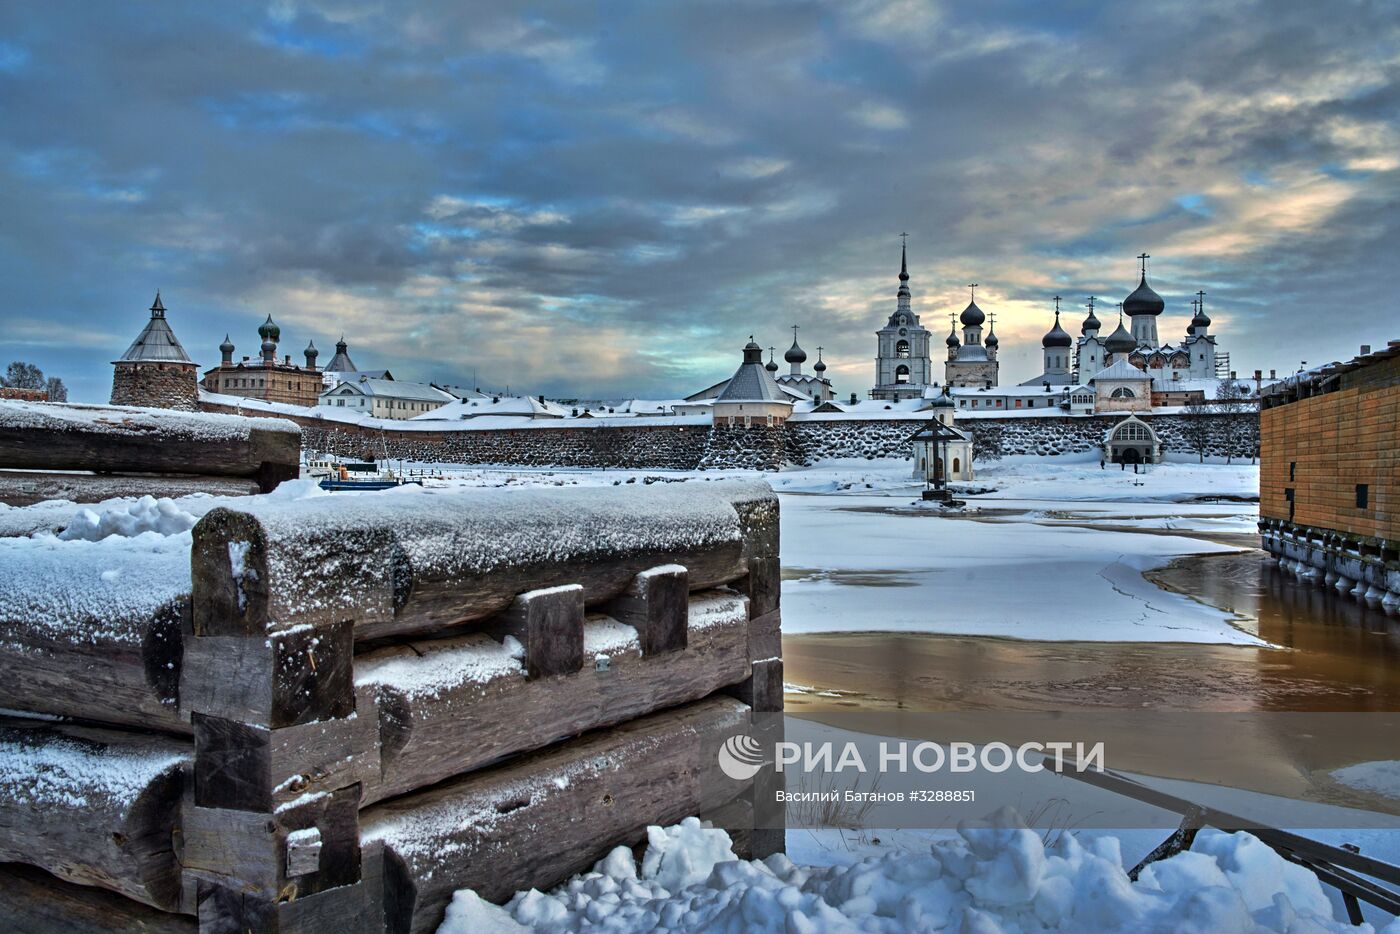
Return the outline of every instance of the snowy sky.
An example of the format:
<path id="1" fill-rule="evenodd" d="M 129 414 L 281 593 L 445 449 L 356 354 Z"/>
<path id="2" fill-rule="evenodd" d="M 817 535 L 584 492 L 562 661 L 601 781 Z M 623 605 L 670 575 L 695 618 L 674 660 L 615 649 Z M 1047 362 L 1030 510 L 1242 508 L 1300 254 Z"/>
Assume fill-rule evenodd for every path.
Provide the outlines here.
<path id="1" fill-rule="evenodd" d="M 916 310 L 941 338 L 974 280 L 983 309 L 997 313 L 1005 383 L 1036 374 L 1051 295 L 1065 295 L 1073 334 L 1089 293 L 1113 307 L 1136 283 L 1136 253 L 1151 252 L 1154 283 L 1167 300 L 1163 337 L 1183 332 L 1198 287 L 1237 370 L 1292 369 L 1395 338 L 1394 258 L 1400 219 L 1400 20 L 1390 2 L 939 3 L 904 0 L 606 5 L 428 2 L 397 8 L 365 0 L 247 4 L 0 4 L 0 362 L 25 358 L 66 379 L 77 398 L 106 401 L 113 360 L 138 332 L 157 286 L 186 349 L 207 366 L 226 330 L 242 354 L 256 354 L 256 324 L 272 312 L 293 354 L 314 338 L 325 362 L 343 330 L 361 367 L 391 367 L 400 378 L 438 379 L 570 396 L 675 396 L 731 373 L 749 333 L 783 351 L 797 322 L 809 353 L 823 345 L 839 393 L 870 388 L 875 331 L 893 307 L 900 231 L 908 231 Z"/>

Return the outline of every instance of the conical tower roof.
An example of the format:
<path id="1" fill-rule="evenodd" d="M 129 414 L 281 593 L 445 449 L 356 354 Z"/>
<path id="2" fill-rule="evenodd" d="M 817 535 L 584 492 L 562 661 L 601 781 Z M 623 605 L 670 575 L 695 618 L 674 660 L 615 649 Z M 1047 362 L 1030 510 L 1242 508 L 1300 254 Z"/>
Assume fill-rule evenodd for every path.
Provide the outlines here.
<path id="1" fill-rule="evenodd" d="M 158 291 L 150 310 L 151 316 L 146 325 L 124 354 L 115 363 L 180 363 L 193 365 L 194 361 L 188 355 L 170 327 L 165 315 L 166 311 Z"/>

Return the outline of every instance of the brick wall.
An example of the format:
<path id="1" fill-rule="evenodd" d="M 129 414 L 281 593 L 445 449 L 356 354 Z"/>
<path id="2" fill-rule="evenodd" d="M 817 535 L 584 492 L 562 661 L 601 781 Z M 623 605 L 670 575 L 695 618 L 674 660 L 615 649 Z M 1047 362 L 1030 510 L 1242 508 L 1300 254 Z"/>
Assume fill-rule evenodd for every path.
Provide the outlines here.
<path id="1" fill-rule="evenodd" d="M 1400 520 L 1395 513 L 1400 477 L 1400 358 L 1394 358 L 1343 375 L 1338 390 L 1268 408 L 1261 415 L 1261 516 L 1373 538 L 1400 540 Z M 1368 485 L 1368 504 L 1364 509 L 1357 506 L 1357 484 Z M 1286 491 L 1293 490 L 1292 511 Z"/>

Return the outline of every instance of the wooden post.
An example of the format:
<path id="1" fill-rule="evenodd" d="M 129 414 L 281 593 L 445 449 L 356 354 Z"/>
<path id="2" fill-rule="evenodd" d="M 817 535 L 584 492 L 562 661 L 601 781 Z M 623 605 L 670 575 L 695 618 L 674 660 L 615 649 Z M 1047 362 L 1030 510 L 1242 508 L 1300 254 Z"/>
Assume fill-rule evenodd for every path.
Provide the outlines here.
<path id="1" fill-rule="evenodd" d="M 193 802 L 185 809 L 183 865 L 196 884 L 200 931 L 279 932 L 323 931 L 333 918 L 337 933 L 361 930 L 366 905 L 361 873 L 358 814 L 362 780 L 378 773 L 378 730 L 372 707 L 360 719 L 352 681 L 353 620 L 288 625 L 268 617 L 268 581 L 278 581 L 275 555 L 246 523 L 230 522 L 226 517 L 196 525 L 193 576 L 194 631 L 186 645 L 180 705 L 191 715 L 195 742 Z"/>
<path id="2" fill-rule="evenodd" d="M 608 615 L 637 629 L 644 657 L 682 650 L 688 645 L 688 570 L 680 565 L 663 565 L 640 572 L 625 592 L 613 600 L 608 609 Z"/>
<path id="3" fill-rule="evenodd" d="M 584 589 L 579 583 L 530 591 L 517 596 L 507 611 L 497 618 L 492 627 L 499 639 L 509 634 L 524 645 L 524 661 L 530 678 L 576 673 L 581 669 L 583 659 Z"/>

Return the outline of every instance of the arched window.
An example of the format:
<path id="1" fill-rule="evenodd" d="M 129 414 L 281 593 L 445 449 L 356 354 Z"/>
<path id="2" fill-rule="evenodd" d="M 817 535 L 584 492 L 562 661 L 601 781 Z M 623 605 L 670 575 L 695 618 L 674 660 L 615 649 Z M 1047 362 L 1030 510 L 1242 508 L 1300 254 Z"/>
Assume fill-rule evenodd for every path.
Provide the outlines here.
<path id="1" fill-rule="evenodd" d="M 905 384 L 909 383 L 910 377 L 910 371 L 908 366 L 900 364 L 896 369 L 895 374 L 895 380 L 896 384 Z"/>
<path id="2" fill-rule="evenodd" d="M 895 350 L 896 357 L 902 359 L 908 359 L 910 356 L 910 346 L 908 340 L 899 340 L 896 345 Z"/>
<path id="3" fill-rule="evenodd" d="M 952 471 L 956 476 L 960 471 L 960 459 L 956 457 L 952 461 Z"/>
<path id="4" fill-rule="evenodd" d="M 1132 389 L 1125 387 L 1114 388 L 1111 394 L 1111 398 L 1118 399 L 1128 399 L 1135 398 L 1135 394 Z"/>
<path id="5" fill-rule="evenodd" d="M 1119 427 L 1115 433 L 1115 440 L 1120 441 L 1147 441 L 1151 439 L 1147 427 L 1139 423 L 1132 422 Z"/>

